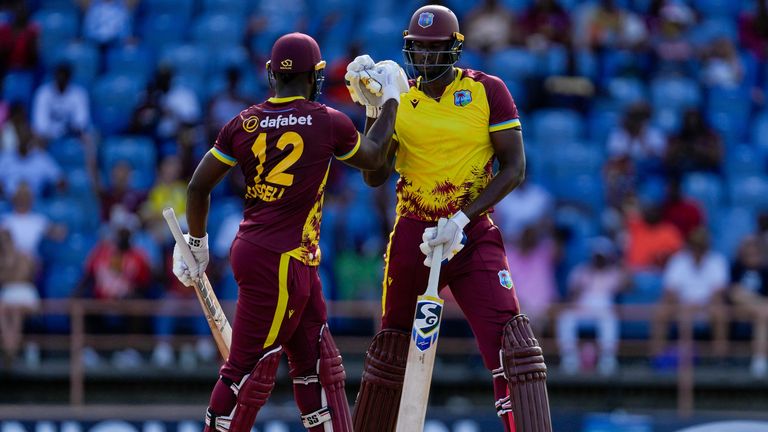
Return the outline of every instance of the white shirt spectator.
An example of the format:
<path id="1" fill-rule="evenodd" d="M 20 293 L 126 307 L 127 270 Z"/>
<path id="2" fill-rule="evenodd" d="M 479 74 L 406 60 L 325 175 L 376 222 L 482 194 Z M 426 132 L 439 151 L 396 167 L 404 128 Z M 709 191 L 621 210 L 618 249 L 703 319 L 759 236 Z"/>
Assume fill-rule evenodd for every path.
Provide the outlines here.
<path id="1" fill-rule="evenodd" d="M 89 99 L 85 90 L 80 86 L 70 83 L 63 92 L 59 92 L 54 82 L 49 82 L 40 86 L 35 94 L 33 104 L 32 127 L 34 132 L 48 139 L 58 139 L 68 134 L 81 132 L 87 129 L 90 123 Z"/>
<path id="2" fill-rule="evenodd" d="M 632 137 L 624 128 L 618 128 L 612 131 L 608 138 L 607 145 L 609 156 L 612 158 L 627 156 L 634 160 L 642 160 L 650 158 L 659 158 L 663 157 L 666 149 L 666 139 L 663 133 L 657 128 L 650 126 L 646 126 L 638 137 Z"/>
<path id="3" fill-rule="evenodd" d="M 61 169 L 54 159 L 46 152 L 36 148 L 32 148 L 24 155 L 16 151 L 5 151 L 0 154 L 0 183 L 5 196 L 13 196 L 21 183 L 28 183 L 33 196 L 39 197 L 47 184 L 54 184 L 61 180 L 62 176 Z"/>
<path id="4" fill-rule="evenodd" d="M 614 304 L 614 297 L 620 290 L 624 283 L 625 275 L 619 266 L 608 266 L 602 269 L 597 269 L 588 264 L 584 264 L 577 267 L 573 270 L 569 278 L 569 287 L 580 287 L 575 302 L 580 308 L 593 311 L 610 311 Z"/>
<path id="5" fill-rule="evenodd" d="M 197 97 L 193 91 L 184 86 L 178 85 L 174 85 L 166 95 L 161 100 L 162 109 L 166 113 L 161 120 L 158 129 L 160 136 L 168 137 L 176 134 L 181 124 L 192 124 L 197 122 L 201 116 L 201 109 Z"/>
<path id="6" fill-rule="evenodd" d="M 131 13 L 123 0 L 93 0 L 85 13 L 83 28 L 84 35 L 89 39 L 101 44 L 123 39 L 129 35 L 131 17 Z"/>
<path id="7" fill-rule="evenodd" d="M 691 252 L 685 249 L 672 256 L 665 269 L 663 277 L 664 289 L 676 293 L 682 304 L 700 306 L 706 304 L 716 292 L 725 288 L 729 281 L 729 270 L 728 263 L 725 257 L 719 253 L 711 251 L 706 253 L 699 264 L 697 265 Z"/>
<path id="8" fill-rule="evenodd" d="M 512 239 L 516 238 L 524 228 L 545 219 L 550 216 L 553 209 L 553 200 L 551 194 L 544 188 L 527 180 L 524 184 L 514 190 L 500 201 L 494 208 L 494 221 L 498 224 L 505 236 Z"/>
<path id="9" fill-rule="evenodd" d="M 30 256 L 34 257 L 38 256 L 38 247 L 41 241 L 49 227 L 49 221 L 47 217 L 41 214 L 33 212 L 21 213 L 13 212 L 4 216 L 0 223 L 4 228 L 8 230 L 14 243 L 18 250 Z"/>

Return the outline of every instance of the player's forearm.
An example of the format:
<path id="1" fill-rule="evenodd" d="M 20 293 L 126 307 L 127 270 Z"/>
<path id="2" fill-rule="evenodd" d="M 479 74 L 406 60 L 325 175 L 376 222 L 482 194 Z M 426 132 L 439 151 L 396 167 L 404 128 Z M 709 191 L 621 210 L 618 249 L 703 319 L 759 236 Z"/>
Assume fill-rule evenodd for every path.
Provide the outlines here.
<path id="1" fill-rule="evenodd" d="M 382 105 L 379 116 L 369 129 L 367 126 L 366 136 L 377 145 L 377 152 L 381 157 L 381 164 L 382 166 L 388 153 L 394 130 L 395 122 L 398 106 L 398 102 L 390 98 Z"/>
<path id="2" fill-rule="evenodd" d="M 210 191 L 196 185 L 191 181 L 187 191 L 187 207 L 186 212 L 189 229 L 189 234 L 194 237 L 201 238 L 206 235 L 207 218 L 210 204 Z"/>
<path id="3" fill-rule="evenodd" d="M 525 160 L 523 159 L 511 166 L 503 167 L 482 192 L 478 196 L 475 200 L 462 210 L 470 220 L 486 211 L 496 204 L 509 193 L 522 183 L 525 177 Z"/>

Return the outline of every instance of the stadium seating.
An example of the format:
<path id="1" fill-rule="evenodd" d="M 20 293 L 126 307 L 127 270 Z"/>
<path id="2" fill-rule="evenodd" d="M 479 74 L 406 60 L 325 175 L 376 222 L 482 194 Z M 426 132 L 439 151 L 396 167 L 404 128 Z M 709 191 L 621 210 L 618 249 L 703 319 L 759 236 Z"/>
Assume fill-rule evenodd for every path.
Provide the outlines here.
<path id="1" fill-rule="evenodd" d="M 726 207 L 712 217 L 710 224 L 712 228 L 712 244 L 714 248 L 730 258 L 734 258 L 738 247 L 744 237 L 755 232 L 756 226 L 756 220 L 754 208 L 749 207 Z"/>
<path id="2" fill-rule="evenodd" d="M 670 77 L 653 79 L 650 86 L 651 96 L 651 102 L 654 107 L 662 107 L 680 110 L 691 107 L 697 106 L 701 101 L 701 91 L 696 81 L 689 78 L 679 77 L 674 78 Z"/>
<path id="3" fill-rule="evenodd" d="M 609 80 L 607 85 L 609 96 L 620 104 L 620 106 L 626 106 L 641 101 L 647 100 L 647 91 L 643 83 L 638 78 L 631 78 L 617 77 Z"/>
<path id="4" fill-rule="evenodd" d="M 83 143 L 78 138 L 66 138 L 53 142 L 48 149 L 49 153 L 54 159 L 64 170 L 81 169 L 85 167 L 86 161 L 86 157 Z"/>
<path id="5" fill-rule="evenodd" d="M 768 181 L 764 175 L 745 175 L 731 180 L 729 183 L 729 193 L 732 206 L 747 207 L 757 210 L 768 210 Z"/>
<path id="6" fill-rule="evenodd" d="M 112 76 L 104 76 L 97 81 L 93 88 L 91 96 L 93 119 L 95 125 L 108 135 L 123 133 L 129 125 L 134 111 L 139 102 L 139 98 L 143 89 L 143 83 L 140 79 L 128 74 Z"/>
<path id="7" fill-rule="evenodd" d="M 192 38 L 195 43 L 203 46 L 209 50 L 214 50 L 226 47 L 236 46 L 244 39 L 245 23 L 242 16 L 228 14 L 226 13 L 211 13 L 199 17 L 194 24 L 192 30 Z"/>
<path id="8" fill-rule="evenodd" d="M 32 72 L 17 71 L 13 71 L 6 74 L 2 83 L 2 99 L 11 103 L 21 103 L 29 113 L 34 92 L 34 76 Z"/>
<path id="9" fill-rule="evenodd" d="M 533 139 L 543 145 L 555 145 L 570 144 L 579 140 L 582 136 L 582 121 L 578 113 L 574 111 L 562 109 L 549 109 L 535 112 L 532 119 L 532 125 Z"/>
<path id="10" fill-rule="evenodd" d="M 125 45 L 119 48 L 110 50 L 107 55 L 106 61 L 107 65 L 106 75 L 121 75 L 129 77 L 144 85 L 152 75 L 155 69 L 154 58 L 150 50 L 143 45 L 133 44 L 135 45 Z"/>
<path id="11" fill-rule="evenodd" d="M 510 48 L 491 54 L 487 62 L 488 73 L 498 76 L 503 80 L 524 80 L 529 77 L 533 76 L 539 71 L 539 62 L 537 56 L 526 50 L 518 48 Z"/>
<path id="12" fill-rule="evenodd" d="M 100 56 L 99 52 L 95 46 L 87 42 L 74 42 L 67 45 L 62 51 L 60 57 L 55 61 L 59 62 L 64 61 L 70 64 L 72 68 L 72 81 L 88 88 L 98 74 L 100 65 Z"/>
<path id="13" fill-rule="evenodd" d="M 663 286 L 662 281 L 662 277 L 659 273 L 647 271 L 649 272 L 637 272 L 632 275 L 632 287 L 630 291 L 621 294 L 618 299 L 618 303 L 622 305 L 643 305 L 654 304 L 661 298 Z M 621 338 L 632 339 L 646 339 L 649 335 L 649 325 L 648 321 L 642 320 L 628 320 L 621 322 L 620 329 Z"/>
<path id="14" fill-rule="evenodd" d="M 120 161 L 126 161 L 131 165 L 134 170 L 132 178 L 132 183 L 134 187 L 144 190 L 149 189 L 153 183 L 155 178 L 156 162 L 156 150 L 152 141 L 148 138 L 142 137 L 120 136 L 115 136 L 107 139 L 103 144 L 101 154 L 101 162 L 100 166 L 103 175 L 108 175 L 114 165 Z"/>
<path id="15" fill-rule="evenodd" d="M 724 188 L 719 176 L 715 174 L 700 172 L 695 172 L 685 176 L 682 183 L 682 190 L 684 195 L 700 203 L 707 214 L 716 214 L 725 205 Z"/>

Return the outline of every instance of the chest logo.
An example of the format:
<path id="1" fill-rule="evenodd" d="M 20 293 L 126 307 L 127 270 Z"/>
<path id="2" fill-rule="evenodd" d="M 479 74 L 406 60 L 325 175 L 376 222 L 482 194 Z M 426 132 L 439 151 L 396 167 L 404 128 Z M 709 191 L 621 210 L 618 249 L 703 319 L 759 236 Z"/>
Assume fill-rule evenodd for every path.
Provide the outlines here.
<path id="1" fill-rule="evenodd" d="M 260 119 L 256 116 L 250 116 L 244 120 L 242 125 L 244 130 L 249 133 L 253 132 L 258 128 Z"/>
<path id="2" fill-rule="evenodd" d="M 512 289 L 514 286 L 510 273 L 508 270 L 502 270 L 498 272 L 499 281 L 501 286 L 507 289 Z"/>
<path id="3" fill-rule="evenodd" d="M 454 92 L 454 104 L 459 107 L 462 107 L 466 106 L 472 102 L 472 98 L 471 91 L 467 90 L 461 90 Z"/>
<path id="4" fill-rule="evenodd" d="M 430 12 L 424 12 L 419 15 L 418 21 L 418 25 L 423 28 L 425 28 L 429 27 L 433 24 L 434 18 L 434 13 Z"/>
<path id="5" fill-rule="evenodd" d="M 414 99 L 410 100 L 410 102 L 414 109 L 415 108 L 416 108 L 419 103 L 419 99 Z"/>

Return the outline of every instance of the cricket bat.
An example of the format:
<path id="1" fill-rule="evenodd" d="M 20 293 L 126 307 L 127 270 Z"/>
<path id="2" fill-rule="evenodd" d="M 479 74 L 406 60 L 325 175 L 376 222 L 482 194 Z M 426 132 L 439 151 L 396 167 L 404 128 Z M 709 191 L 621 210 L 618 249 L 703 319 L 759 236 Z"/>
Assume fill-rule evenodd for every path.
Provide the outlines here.
<path id="1" fill-rule="evenodd" d="M 443 244 L 434 247 L 426 292 L 417 298 L 417 302 L 409 347 L 405 374 L 396 427 L 396 432 L 423 432 L 426 411 L 428 403 L 443 306 L 443 301 L 438 294 L 440 270 L 443 252 Z M 447 221 L 444 217 L 438 221 L 438 229 L 442 229 Z"/>
<path id="2" fill-rule="evenodd" d="M 203 309 L 207 321 L 218 349 L 221 355 L 225 360 L 228 358 L 232 335 L 231 327 L 226 316 L 223 311 L 205 272 L 201 277 L 195 281 L 194 288 L 197 297 Z M 195 262 L 194 258 L 188 244 L 185 240 L 174 211 L 172 208 L 164 208 L 163 215 L 173 235 L 174 239 L 180 250 L 183 257 L 186 262 Z"/>

